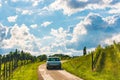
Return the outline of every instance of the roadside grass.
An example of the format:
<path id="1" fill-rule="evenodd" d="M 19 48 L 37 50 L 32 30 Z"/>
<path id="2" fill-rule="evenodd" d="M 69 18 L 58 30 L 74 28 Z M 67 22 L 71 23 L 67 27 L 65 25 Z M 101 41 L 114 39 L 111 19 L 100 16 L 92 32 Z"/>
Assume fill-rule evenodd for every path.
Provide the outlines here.
<path id="1" fill-rule="evenodd" d="M 37 74 L 38 66 L 40 65 L 45 62 L 34 62 L 36 63 L 31 63 L 24 66 L 19 67 L 14 71 L 12 77 L 11 75 L 11 80 L 38 80 L 38 72 Z"/>
<path id="2" fill-rule="evenodd" d="M 112 45 L 112 48 L 111 46 L 105 49 L 104 50 L 105 53 L 100 56 L 100 61 L 96 64 L 98 64 L 98 66 L 95 71 L 92 71 L 92 63 L 91 54 L 85 55 L 87 56 L 82 56 L 68 60 L 67 62 L 63 63 L 62 67 L 67 71 L 85 80 L 120 80 L 120 56 L 119 58 L 120 54 L 120 51 L 115 52 L 115 47 L 114 49 Z M 119 47 L 116 48 L 120 49 L 120 45 Z"/>
<path id="3" fill-rule="evenodd" d="M 89 55 L 88 54 L 85 58 L 85 56 L 69 60 L 68 62 L 63 63 L 62 67 L 69 72 L 85 80 L 120 80 L 120 67 L 119 66 L 115 66 L 110 69 L 109 67 L 104 70 L 100 72 L 94 71 L 91 70 L 91 64 Z M 110 65 L 112 64 L 107 64 Z"/>

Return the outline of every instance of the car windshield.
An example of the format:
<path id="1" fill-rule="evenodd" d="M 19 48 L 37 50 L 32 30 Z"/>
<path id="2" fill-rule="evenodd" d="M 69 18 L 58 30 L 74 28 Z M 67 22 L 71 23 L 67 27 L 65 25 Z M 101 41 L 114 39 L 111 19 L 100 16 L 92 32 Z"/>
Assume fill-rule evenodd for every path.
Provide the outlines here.
<path id="1" fill-rule="evenodd" d="M 60 59 L 58 58 L 48 58 L 48 61 L 60 61 Z"/>

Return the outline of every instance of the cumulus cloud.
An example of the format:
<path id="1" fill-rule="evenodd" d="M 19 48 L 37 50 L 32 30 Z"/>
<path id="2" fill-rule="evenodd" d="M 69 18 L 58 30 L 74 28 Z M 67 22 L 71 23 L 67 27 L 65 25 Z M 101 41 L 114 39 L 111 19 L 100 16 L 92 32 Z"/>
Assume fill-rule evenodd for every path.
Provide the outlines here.
<path id="1" fill-rule="evenodd" d="M 82 50 L 78 50 L 67 48 L 66 45 L 67 44 L 69 40 L 67 38 L 69 35 L 68 31 L 63 29 L 62 27 L 61 27 L 57 29 L 51 29 L 50 36 L 46 36 L 41 39 L 35 37 L 34 35 L 30 34 L 29 29 L 25 24 L 24 24 L 20 26 L 19 27 L 16 23 L 11 29 L 10 31 L 11 37 L 8 39 L 4 39 L 2 43 L 2 47 L 1 48 L 7 49 L 11 49 L 18 48 L 18 49 L 30 52 L 34 55 L 45 54 L 49 55 L 54 54 L 58 54 L 62 53 L 63 54 L 67 54 L 72 56 L 73 55 L 80 55 L 82 54 Z M 80 35 L 84 35 L 86 34 L 82 34 Z"/>
<path id="2" fill-rule="evenodd" d="M 17 49 L 15 48 L 29 52 L 34 55 L 45 54 L 49 55 L 54 54 L 62 53 L 62 55 L 65 51 L 65 54 L 74 55 L 72 54 L 76 55 L 79 54 L 79 51 L 74 50 L 70 49 L 72 50 L 67 49 L 65 45 L 67 41 L 66 36 L 67 38 L 67 34 L 68 35 L 66 30 L 65 30 L 61 27 L 58 29 L 51 29 L 50 36 L 46 36 L 41 39 L 38 38 L 33 35 L 29 32 L 29 28 L 24 24 L 23 24 L 20 26 L 19 27 L 16 23 L 10 30 L 11 37 L 7 39 L 3 39 L 1 48 L 4 49 Z M 78 54 L 75 54 L 76 53 Z"/>
<path id="3" fill-rule="evenodd" d="M 36 6 L 41 2 L 45 1 L 43 0 L 10 0 L 15 3 L 18 2 L 27 2 L 28 4 L 28 2 L 32 3 L 33 8 L 34 7 Z"/>
<path id="4" fill-rule="evenodd" d="M 20 10 L 18 11 L 22 11 L 22 15 L 27 15 L 27 14 L 31 15 L 32 13 L 32 11 L 30 10 Z"/>
<path id="5" fill-rule="evenodd" d="M 30 0 L 33 2 L 32 6 L 34 7 L 38 5 L 39 3 L 45 1 L 43 0 Z"/>
<path id="6" fill-rule="evenodd" d="M 113 9 L 108 12 L 111 14 L 119 14 L 120 13 L 120 9 Z"/>
<path id="7" fill-rule="evenodd" d="M 73 31 L 73 37 L 71 41 L 72 42 L 76 42 L 78 40 L 78 36 L 87 34 L 87 30 L 85 28 L 83 23 L 81 22 L 78 24 L 77 24 Z M 85 23 L 86 23 L 86 22 L 85 21 Z"/>
<path id="8" fill-rule="evenodd" d="M 57 10 L 63 10 L 63 13 L 67 15 L 69 15 L 74 14 L 72 13 L 79 11 L 77 9 L 75 10 L 76 9 L 71 9 L 68 5 L 68 4 L 70 0 L 55 0 L 55 2 L 54 2 L 47 7 L 50 9 L 47 9 L 52 11 Z"/>
<path id="9" fill-rule="evenodd" d="M 42 39 L 41 38 L 42 48 L 41 46 L 40 51 L 43 53 L 47 53 L 48 55 L 55 54 L 59 54 L 60 53 L 65 54 L 69 54 L 70 55 L 78 51 L 68 50 L 66 47 L 66 45 L 67 39 L 66 39 L 68 35 L 66 30 L 65 30 L 61 27 L 57 29 L 51 29 L 50 35 L 51 34 L 50 36 L 47 36 Z"/>
<path id="10" fill-rule="evenodd" d="M 16 22 L 16 20 L 18 16 L 18 15 L 14 16 L 10 16 L 6 19 L 10 22 Z"/>
<path id="11" fill-rule="evenodd" d="M 114 41 L 118 43 L 119 41 L 120 43 L 120 33 L 116 34 L 115 34 L 111 37 L 104 40 L 103 42 L 108 45 L 113 44 Z"/>
<path id="12" fill-rule="evenodd" d="M 102 17 L 100 15 L 94 14 L 89 14 L 84 20 L 77 24 L 75 28 L 73 30 L 73 34 L 72 39 L 68 42 L 66 46 L 67 46 L 67 48 L 78 50 L 80 50 L 85 46 L 89 48 L 95 47 L 100 44 L 103 45 L 106 43 L 102 41 L 104 41 L 107 37 L 108 38 L 112 37 L 112 34 L 119 33 L 120 29 L 119 24 L 120 26 L 119 20 L 120 22 L 120 16 L 116 16 L 112 17 L 114 18 L 114 20 L 111 25 L 109 22 L 110 21 L 107 21 Z M 75 33 L 77 32 L 76 29 L 76 27 L 78 31 L 79 29 L 78 33 L 79 31 L 79 34 Z M 81 33 L 82 30 L 84 34 Z M 87 23 L 85 22 L 88 21 Z M 77 26 L 78 25 L 80 26 Z"/>
<path id="13" fill-rule="evenodd" d="M 41 25 L 41 26 L 46 27 L 50 25 L 51 24 L 53 23 L 49 21 L 45 21 L 47 22 L 43 22 Z"/>
<path id="14" fill-rule="evenodd" d="M 64 32 L 64 30 L 61 26 L 58 30 L 52 29 L 51 30 L 51 35 L 52 35 L 59 38 L 60 39 L 65 38 L 67 34 L 65 30 Z"/>
<path id="15" fill-rule="evenodd" d="M 7 39 L 4 39 L 2 42 L 2 47 L 0 48 L 9 49 L 13 49 L 18 48 L 18 49 L 27 51 L 32 52 L 36 52 L 37 49 L 41 46 L 40 39 L 35 37 L 35 36 L 30 33 L 29 32 L 29 28 L 24 24 L 23 24 L 20 26 L 19 27 L 16 23 L 11 29 L 10 31 L 11 37 Z"/>
<path id="16" fill-rule="evenodd" d="M 74 13 L 88 9 L 91 9 L 89 10 L 93 9 L 92 10 L 95 9 L 104 9 L 108 7 L 110 7 L 110 5 L 115 5 L 111 2 L 113 2 L 113 0 L 56 0 L 48 6 L 49 9 L 53 11 L 56 10 L 63 10 L 63 13 L 66 15 L 70 15 Z M 117 2 L 119 2 L 118 0 Z"/>
<path id="17" fill-rule="evenodd" d="M 34 24 L 29 27 L 33 28 L 37 28 L 39 26 L 36 24 Z"/>
<path id="18" fill-rule="evenodd" d="M 117 3 L 114 5 L 109 6 L 113 8 L 109 10 L 108 13 L 113 14 L 120 14 L 120 9 L 119 5 L 120 7 L 120 2 L 118 3 Z"/>

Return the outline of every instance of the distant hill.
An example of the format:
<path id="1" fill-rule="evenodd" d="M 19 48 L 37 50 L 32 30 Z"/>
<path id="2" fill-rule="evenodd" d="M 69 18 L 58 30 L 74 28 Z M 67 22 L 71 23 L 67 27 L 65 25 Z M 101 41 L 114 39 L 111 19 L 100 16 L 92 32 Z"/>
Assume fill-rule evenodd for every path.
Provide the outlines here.
<path id="1" fill-rule="evenodd" d="M 107 47 L 103 48 L 99 45 L 95 50 L 95 51 L 92 52 L 87 55 L 78 57 L 76 58 L 71 59 L 67 62 L 63 64 L 63 68 L 68 71 L 86 80 L 120 80 L 120 43 L 115 43 L 115 41 L 113 45 L 105 46 Z M 92 53 L 93 55 L 93 61 L 92 60 Z M 93 63 L 92 65 L 92 61 Z"/>

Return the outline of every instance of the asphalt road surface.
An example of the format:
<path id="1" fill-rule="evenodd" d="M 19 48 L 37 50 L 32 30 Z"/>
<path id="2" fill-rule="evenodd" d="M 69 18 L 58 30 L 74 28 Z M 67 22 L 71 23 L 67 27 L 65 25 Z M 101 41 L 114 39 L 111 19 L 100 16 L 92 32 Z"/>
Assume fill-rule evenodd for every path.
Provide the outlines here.
<path id="1" fill-rule="evenodd" d="M 81 79 L 69 73 L 64 70 L 60 69 L 59 70 L 57 69 L 53 69 L 47 70 L 46 68 L 46 64 L 43 64 L 39 66 L 38 71 L 39 75 L 38 73 L 39 79 L 40 80 L 84 80 L 82 79 Z"/>

